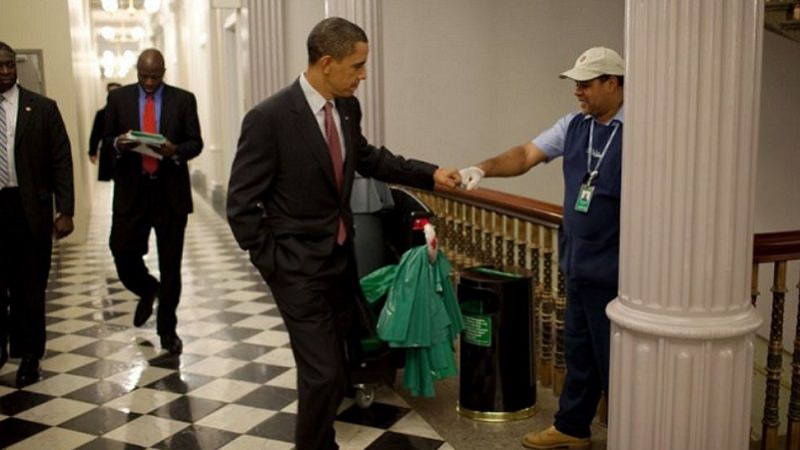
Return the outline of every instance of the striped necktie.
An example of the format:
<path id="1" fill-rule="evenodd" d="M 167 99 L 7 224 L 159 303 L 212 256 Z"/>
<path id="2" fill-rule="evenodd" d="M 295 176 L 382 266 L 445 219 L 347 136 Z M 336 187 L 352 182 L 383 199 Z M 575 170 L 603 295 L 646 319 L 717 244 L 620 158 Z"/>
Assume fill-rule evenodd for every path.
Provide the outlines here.
<path id="1" fill-rule="evenodd" d="M 5 108 L 5 104 L 6 102 L 4 97 L 0 95 L 0 189 L 8 185 L 10 181 L 9 170 L 8 144 L 7 137 L 7 122 Z"/>

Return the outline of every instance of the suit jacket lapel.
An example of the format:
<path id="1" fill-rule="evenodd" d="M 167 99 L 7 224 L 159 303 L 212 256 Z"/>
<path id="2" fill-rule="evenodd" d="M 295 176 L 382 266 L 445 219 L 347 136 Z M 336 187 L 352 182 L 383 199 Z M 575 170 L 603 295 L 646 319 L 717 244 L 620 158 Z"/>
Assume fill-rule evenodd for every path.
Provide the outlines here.
<path id="1" fill-rule="evenodd" d="M 35 102 L 33 97 L 23 88 L 19 86 L 19 92 L 18 109 L 15 134 L 15 149 L 20 148 L 21 139 L 25 132 L 32 113 L 35 108 Z"/>
<path id="2" fill-rule="evenodd" d="M 127 97 L 121 105 L 126 110 L 120 113 L 123 128 L 129 127 L 134 130 L 141 130 L 142 126 L 141 121 L 141 116 L 139 106 L 139 91 L 138 84 L 134 84 L 125 94 Z M 127 115 L 131 113 L 131 117 Z M 127 129 L 122 131 L 128 131 Z"/>
<path id="3" fill-rule="evenodd" d="M 348 186 L 351 186 L 351 181 L 354 175 L 355 159 L 353 136 L 353 120 L 347 107 L 344 101 L 337 99 L 336 103 L 340 118 L 342 132 L 344 136 L 345 150 L 345 155 L 343 171 L 343 194 L 347 194 L 347 198 L 349 198 L 348 190 Z"/>
<path id="4" fill-rule="evenodd" d="M 332 189 L 337 190 L 333 168 L 327 144 L 323 136 L 314 114 L 311 110 L 302 91 L 299 81 L 295 81 L 289 91 L 292 113 L 294 124 L 313 157 L 322 168 Z"/>
<path id="5" fill-rule="evenodd" d="M 173 116 L 172 109 L 173 106 L 172 91 L 168 85 L 164 85 L 161 100 L 161 106 L 160 121 L 158 129 L 160 134 L 167 136 L 166 131 L 169 125 L 169 118 Z"/>

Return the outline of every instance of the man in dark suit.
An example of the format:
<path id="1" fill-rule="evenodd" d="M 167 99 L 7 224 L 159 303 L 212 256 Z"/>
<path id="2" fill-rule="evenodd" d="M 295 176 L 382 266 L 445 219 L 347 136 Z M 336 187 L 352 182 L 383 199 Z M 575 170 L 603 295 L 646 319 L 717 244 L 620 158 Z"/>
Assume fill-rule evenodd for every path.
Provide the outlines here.
<path id="1" fill-rule="evenodd" d="M 118 150 L 119 154 L 114 171 L 115 184 L 110 245 L 119 277 L 125 287 L 140 297 L 133 320 L 135 326 L 142 326 L 152 314 L 154 299 L 158 297 L 157 330 L 162 348 L 173 354 L 182 353 L 182 342 L 176 333 L 177 319 L 176 312 L 181 291 L 181 264 L 187 216 L 193 209 L 187 162 L 201 152 L 203 145 L 194 94 L 163 83 L 165 68 L 163 55 L 157 50 L 149 49 L 142 52 L 137 61 L 138 83 L 124 86 L 109 93 L 106 114 L 104 138 Z M 163 144 L 149 146 L 152 156 L 142 154 L 138 143 L 130 140 L 125 136 L 130 129 L 162 134 L 167 139 Z M 150 274 L 142 259 L 148 251 L 148 241 L 151 229 L 155 229 L 159 263 L 160 281 Z"/>
<path id="2" fill-rule="evenodd" d="M 105 120 L 105 106 L 97 111 L 93 123 L 90 135 L 89 148 L 88 153 L 90 160 L 93 164 L 98 164 L 98 181 L 108 181 L 112 179 L 112 172 L 115 155 L 113 147 L 108 146 L 103 139 L 104 126 Z M 107 93 L 117 88 L 121 87 L 121 84 L 116 82 L 109 82 L 106 87 Z"/>
<path id="3" fill-rule="evenodd" d="M 421 161 L 408 160 L 368 144 L 361 132 L 361 112 L 358 100 L 353 95 L 360 81 L 366 79 L 367 37 L 360 27 L 341 18 L 329 18 L 316 25 L 308 37 L 309 66 L 295 82 L 253 108 L 244 118 L 228 191 L 227 210 L 230 225 L 240 246 L 250 252 L 251 259 L 268 284 L 288 330 L 298 371 L 299 406 L 294 441 L 298 450 L 336 449 L 333 424 L 338 406 L 346 390 L 347 376 L 343 351 L 358 287 L 352 242 L 353 230 L 350 196 L 355 170 L 365 176 L 433 190 L 435 184 L 455 187 L 460 180 L 457 171 L 441 169 Z"/>
<path id="4" fill-rule="evenodd" d="M 9 356 L 21 358 L 15 382 L 20 387 L 33 383 L 40 378 L 39 362 L 45 351 L 46 332 L 45 321 L 45 294 L 50 266 L 53 235 L 58 239 L 68 236 L 73 230 L 74 197 L 71 147 L 61 115 L 54 101 L 17 86 L 16 53 L 10 46 L 0 41 L 0 367 L 6 362 Z M 52 211 L 54 198 L 56 214 Z"/>

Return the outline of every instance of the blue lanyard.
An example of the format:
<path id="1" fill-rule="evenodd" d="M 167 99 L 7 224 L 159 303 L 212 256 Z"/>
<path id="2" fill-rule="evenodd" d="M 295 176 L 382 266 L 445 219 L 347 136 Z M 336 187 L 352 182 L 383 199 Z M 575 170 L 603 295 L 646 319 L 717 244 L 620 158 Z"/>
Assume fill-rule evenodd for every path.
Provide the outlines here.
<path id="1" fill-rule="evenodd" d="M 598 176 L 600 166 L 612 142 L 619 127 L 619 122 L 614 121 L 613 127 L 614 127 L 605 145 L 601 154 L 599 155 L 598 160 L 594 168 L 593 169 L 591 163 L 593 156 L 593 135 L 595 119 L 591 120 L 589 134 L 589 142 L 587 150 L 587 169 L 589 176 L 589 185 L 591 181 Z"/>

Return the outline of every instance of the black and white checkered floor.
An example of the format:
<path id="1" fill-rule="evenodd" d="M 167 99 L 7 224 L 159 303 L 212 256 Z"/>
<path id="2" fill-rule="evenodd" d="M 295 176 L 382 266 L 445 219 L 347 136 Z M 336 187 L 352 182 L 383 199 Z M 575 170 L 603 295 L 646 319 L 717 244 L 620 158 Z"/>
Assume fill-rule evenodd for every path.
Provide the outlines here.
<path id="1" fill-rule="evenodd" d="M 131 327 L 136 298 L 119 283 L 107 244 L 110 219 L 110 185 L 100 182 L 94 188 L 93 212 L 87 244 L 56 246 L 47 298 L 47 353 L 42 361 L 43 380 L 18 391 L 13 385 L 18 360 L 10 360 L 0 371 L 0 448 L 64 450 L 135 449 L 291 449 L 296 409 L 296 370 L 284 326 L 266 286 L 232 238 L 227 224 L 202 200 L 195 200 L 195 213 L 189 217 L 183 265 L 183 292 L 180 307 L 178 332 L 184 342 L 184 353 L 176 358 L 160 351 L 153 318 L 142 328 Z M 346 399 L 336 423 L 337 439 L 342 449 L 453 449 L 389 387 L 379 389 L 376 401 L 369 409 L 362 409 Z M 149 267 L 157 268 L 153 251 L 147 258 Z"/>

